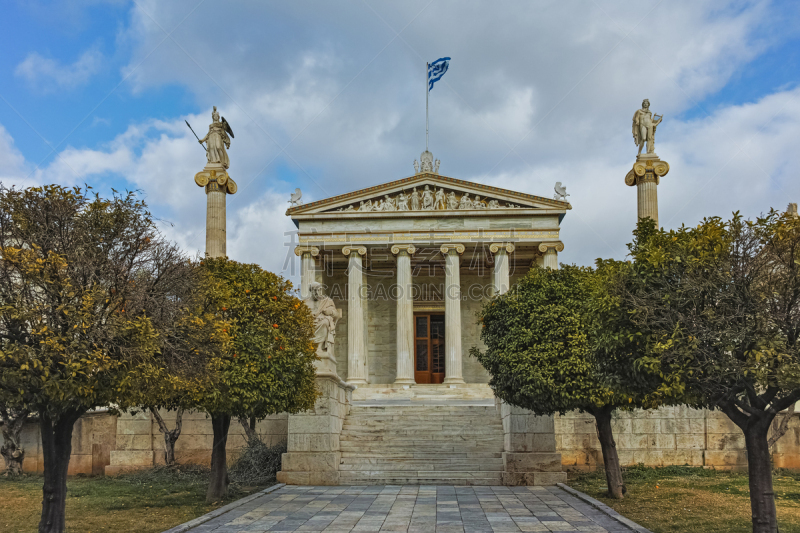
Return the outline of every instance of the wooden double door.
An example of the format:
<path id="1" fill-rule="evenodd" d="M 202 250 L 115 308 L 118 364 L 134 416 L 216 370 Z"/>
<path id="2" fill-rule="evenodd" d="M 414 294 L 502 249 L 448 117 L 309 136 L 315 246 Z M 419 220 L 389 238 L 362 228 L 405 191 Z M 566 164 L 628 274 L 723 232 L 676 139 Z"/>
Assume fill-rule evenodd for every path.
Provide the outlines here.
<path id="1" fill-rule="evenodd" d="M 445 375 L 445 318 L 443 314 L 421 314 L 414 314 L 415 344 L 415 382 L 422 384 L 440 384 L 444 381 Z"/>

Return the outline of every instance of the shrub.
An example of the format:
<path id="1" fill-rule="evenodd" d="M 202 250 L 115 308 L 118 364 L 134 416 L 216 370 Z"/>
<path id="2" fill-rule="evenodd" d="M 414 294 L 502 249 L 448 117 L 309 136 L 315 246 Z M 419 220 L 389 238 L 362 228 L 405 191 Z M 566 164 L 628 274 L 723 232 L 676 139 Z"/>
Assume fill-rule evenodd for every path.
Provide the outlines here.
<path id="1" fill-rule="evenodd" d="M 287 445 L 284 441 L 271 447 L 258 439 L 251 439 L 243 450 L 230 469 L 230 477 L 232 482 L 247 486 L 267 484 L 276 480 L 276 473 L 280 471 L 282 454 L 287 452 Z"/>

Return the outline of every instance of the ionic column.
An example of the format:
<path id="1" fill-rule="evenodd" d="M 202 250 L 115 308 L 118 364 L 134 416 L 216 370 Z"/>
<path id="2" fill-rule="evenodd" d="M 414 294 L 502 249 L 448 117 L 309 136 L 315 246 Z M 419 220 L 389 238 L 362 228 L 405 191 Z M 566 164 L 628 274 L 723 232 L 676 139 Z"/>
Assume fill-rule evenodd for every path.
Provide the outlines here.
<path id="1" fill-rule="evenodd" d="M 230 178 L 222 165 L 218 163 L 209 163 L 204 170 L 195 175 L 195 181 L 198 186 L 204 187 L 207 195 L 206 240 L 206 257 L 226 257 L 226 195 L 235 193 L 237 189 L 235 182 Z"/>
<path id="2" fill-rule="evenodd" d="M 564 244 L 561 242 L 553 242 L 551 243 L 541 243 L 539 246 L 539 251 L 543 253 L 544 257 L 542 265 L 545 268 L 558 269 L 558 261 L 557 252 L 560 252 L 564 250 Z"/>
<path id="3" fill-rule="evenodd" d="M 414 335 L 411 260 L 411 256 L 416 250 L 415 246 L 408 244 L 391 246 L 391 251 L 396 257 L 398 296 L 397 294 L 397 325 L 396 329 L 397 339 L 396 345 L 397 349 L 397 368 L 395 385 L 410 385 L 415 384 L 414 375 Z"/>
<path id="4" fill-rule="evenodd" d="M 206 256 L 211 257 L 226 257 L 226 192 L 219 187 L 216 183 L 212 182 L 206 186 L 207 202 L 206 250 Z"/>
<path id="5" fill-rule="evenodd" d="M 637 203 L 638 219 L 649 218 L 655 221 L 656 227 L 659 227 L 658 212 L 657 187 L 660 182 L 660 178 L 669 173 L 669 164 L 657 158 L 644 156 L 640 156 L 640 160 L 636 162 L 625 178 L 625 183 L 630 186 L 637 186 Z"/>
<path id="6" fill-rule="evenodd" d="M 348 315 L 347 319 L 348 329 L 348 352 L 347 383 L 358 385 L 367 383 L 367 352 L 364 334 L 363 294 L 362 295 L 363 276 L 362 256 L 366 255 L 367 250 L 364 246 L 357 247 L 345 246 L 341 252 L 349 258 L 348 267 Z"/>
<path id="7" fill-rule="evenodd" d="M 465 250 L 465 246 L 461 244 L 444 244 L 439 249 L 445 257 L 445 350 L 446 355 L 444 384 L 463 384 L 461 333 L 461 312 L 460 267 L 460 256 Z"/>
<path id="8" fill-rule="evenodd" d="M 315 257 L 319 255 L 319 248 L 312 246 L 299 246 L 294 249 L 295 254 L 301 258 L 301 299 L 306 300 L 309 296 L 309 285 L 315 281 L 315 270 L 316 272 L 314 256 Z"/>
<path id="9" fill-rule="evenodd" d="M 516 249 L 512 243 L 493 243 L 488 247 L 494 256 L 494 266 L 493 281 L 495 294 L 504 294 L 510 287 L 509 259 L 509 255 Z"/>

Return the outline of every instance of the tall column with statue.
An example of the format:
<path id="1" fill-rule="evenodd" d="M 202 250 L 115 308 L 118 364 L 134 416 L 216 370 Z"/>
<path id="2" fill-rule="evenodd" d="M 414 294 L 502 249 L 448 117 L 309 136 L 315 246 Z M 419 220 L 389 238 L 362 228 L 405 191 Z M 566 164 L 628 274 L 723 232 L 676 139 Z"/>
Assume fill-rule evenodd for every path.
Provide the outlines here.
<path id="1" fill-rule="evenodd" d="M 632 132 L 635 143 L 638 147 L 638 155 L 633 167 L 625 177 L 626 186 L 637 186 L 638 219 L 649 218 L 654 220 L 657 227 L 659 223 L 658 214 L 657 187 L 661 178 L 669 172 L 669 164 L 658 157 L 654 150 L 654 137 L 657 127 L 663 119 L 663 115 L 656 115 L 651 112 L 649 99 L 645 99 L 642 104 L 642 108 L 635 112 L 632 123 Z M 646 147 L 644 155 L 641 151 Z"/>
<path id="2" fill-rule="evenodd" d="M 230 147 L 231 140 L 234 136 L 229 124 L 218 112 L 215 105 L 212 114 L 212 122 L 209 127 L 209 131 L 203 139 L 198 139 L 201 145 L 206 142 L 207 163 L 202 171 L 195 175 L 195 181 L 198 186 L 204 187 L 207 195 L 206 242 L 206 257 L 226 257 L 226 194 L 236 194 L 237 186 L 227 172 L 230 164 L 226 149 Z"/>

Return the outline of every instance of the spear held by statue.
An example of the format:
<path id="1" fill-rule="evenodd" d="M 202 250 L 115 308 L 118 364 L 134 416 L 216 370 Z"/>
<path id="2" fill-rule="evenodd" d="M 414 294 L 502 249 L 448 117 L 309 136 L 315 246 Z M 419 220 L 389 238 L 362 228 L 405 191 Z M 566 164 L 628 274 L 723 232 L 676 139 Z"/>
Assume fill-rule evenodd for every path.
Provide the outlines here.
<path id="1" fill-rule="evenodd" d="M 185 120 L 185 122 L 194 135 L 206 152 L 207 152 L 207 149 L 200 140 L 196 133 L 194 131 L 190 124 L 189 125 L 188 120 Z"/>

